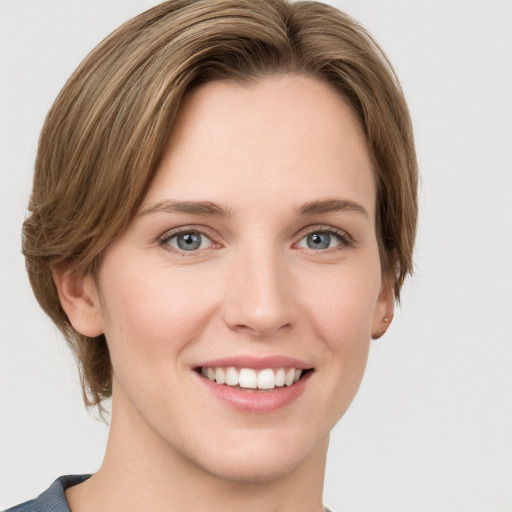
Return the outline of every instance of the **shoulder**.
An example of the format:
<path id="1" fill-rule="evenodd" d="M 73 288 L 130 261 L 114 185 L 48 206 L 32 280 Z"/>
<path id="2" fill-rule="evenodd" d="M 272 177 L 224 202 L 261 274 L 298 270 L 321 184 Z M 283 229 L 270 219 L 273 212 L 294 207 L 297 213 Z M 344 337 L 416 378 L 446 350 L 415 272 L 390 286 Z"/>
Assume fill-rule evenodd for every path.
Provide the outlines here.
<path id="1" fill-rule="evenodd" d="M 70 512 L 65 496 L 65 490 L 70 487 L 78 484 L 89 478 L 90 475 L 66 475 L 60 477 L 45 491 L 36 498 L 5 510 L 4 512 Z M 324 507 L 324 512 L 332 512 L 329 508 Z"/>
<path id="2" fill-rule="evenodd" d="M 45 491 L 36 498 L 15 506 L 4 511 L 5 512 L 70 512 L 65 496 L 65 490 L 70 487 L 78 484 L 87 479 L 91 475 L 66 475 L 60 477 Z"/>

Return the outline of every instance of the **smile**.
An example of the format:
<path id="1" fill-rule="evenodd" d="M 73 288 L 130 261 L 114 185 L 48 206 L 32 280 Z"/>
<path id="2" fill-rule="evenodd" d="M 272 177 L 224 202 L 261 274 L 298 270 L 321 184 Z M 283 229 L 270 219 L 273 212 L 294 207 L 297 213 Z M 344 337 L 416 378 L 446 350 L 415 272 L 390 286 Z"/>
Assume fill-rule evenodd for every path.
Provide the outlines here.
<path id="1" fill-rule="evenodd" d="M 202 376 L 218 384 L 234 387 L 249 389 L 269 390 L 286 386 L 290 386 L 298 381 L 305 370 L 297 368 L 266 368 L 258 370 L 252 368 L 220 367 L 209 367 L 203 366 L 198 369 Z"/>
<path id="2" fill-rule="evenodd" d="M 256 357 L 239 355 L 234 357 L 230 357 L 200 362 L 192 367 L 205 389 L 222 402 L 239 411 L 250 414 L 259 413 L 268 413 L 279 410 L 294 403 L 303 393 L 315 369 L 310 362 L 292 357 L 281 356 Z"/>

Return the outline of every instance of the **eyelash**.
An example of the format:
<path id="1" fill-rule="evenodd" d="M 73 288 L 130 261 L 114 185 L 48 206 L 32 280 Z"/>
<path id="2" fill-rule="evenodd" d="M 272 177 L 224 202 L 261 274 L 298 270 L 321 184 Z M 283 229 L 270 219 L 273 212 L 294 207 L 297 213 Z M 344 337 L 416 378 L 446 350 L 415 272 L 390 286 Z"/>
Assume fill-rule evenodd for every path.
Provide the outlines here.
<path id="1" fill-rule="evenodd" d="M 214 235 L 208 230 L 201 226 L 185 226 L 167 232 L 158 238 L 157 244 L 166 250 L 177 253 L 184 256 L 195 256 L 200 252 L 208 249 L 220 247 L 222 244 L 214 242 Z M 188 234 L 186 233 L 196 233 L 206 237 L 210 240 L 211 244 L 209 248 L 187 251 L 181 250 L 176 247 L 171 247 L 169 243 L 172 239 L 180 235 Z"/>
<path id="2" fill-rule="evenodd" d="M 355 241 L 347 232 L 333 226 L 317 225 L 307 227 L 301 231 L 293 245 L 298 243 L 308 236 L 314 234 L 327 234 L 332 235 L 340 242 L 339 246 L 322 250 L 311 250 L 318 253 L 334 251 L 338 249 L 352 247 L 355 245 Z"/>
<path id="3" fill-rule="evenodd" d="M 221 247 L 221 244 L 214 241 L 214 235 L 208 230 L 201 226 L 184 226 L 165 233 L 158 238 L 157 244 L 166 250 L 177 253 L 184 256 L 193 256 L 204 250 Z M 340 242 L 339 246 L 334 247 L 321 250 L 317 250 L 311 249 L 311 251 L 319 253 L 328 252 L 342 248 L 353 247 L 355 243 L 354 239 L 346 232 L 340 229 L 331 226 L 319 225 L 315 225 L 304 228 L 295 239 L 291 246 L 294 246 L 310 235 L 315 234 L 327 234 L 332 235 Z M 188 233 L 196 233 L 208 238 L 212 245 L 206 248 L 188 251 L 180 250 L 181 249 L 169 246 L 169 241 L 176 237 Z"/>

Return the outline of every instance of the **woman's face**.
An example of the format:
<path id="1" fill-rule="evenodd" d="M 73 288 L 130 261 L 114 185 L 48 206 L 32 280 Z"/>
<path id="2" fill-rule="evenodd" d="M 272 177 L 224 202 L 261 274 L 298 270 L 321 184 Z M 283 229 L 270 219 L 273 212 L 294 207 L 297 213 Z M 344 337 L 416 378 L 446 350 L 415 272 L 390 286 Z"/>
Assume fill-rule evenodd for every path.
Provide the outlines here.
<path id="1" fill-rule="evenodd" d="M 97 278 L 98 322 L 108 341 L 114 372 L 112 428 L 131 436 L 150 453 L 170 455 L 223 478 L 241 480 L 264 480 L 288 473 L 326 449 L 329 432 L 351 403 L 364 372 L 371 334 L 380 328 L 392 305 L 392 297 L 383 290 L 375 228 L 376 193 L 372 166 L 362 131 L 349 107 L 335 91 L 315 78 L 289 75 L 266 78 L 250 86 L 214 81 L 189 94 L 181 108 L 168 147 L 139 212 L 127 231 L 108 248 Z"/>

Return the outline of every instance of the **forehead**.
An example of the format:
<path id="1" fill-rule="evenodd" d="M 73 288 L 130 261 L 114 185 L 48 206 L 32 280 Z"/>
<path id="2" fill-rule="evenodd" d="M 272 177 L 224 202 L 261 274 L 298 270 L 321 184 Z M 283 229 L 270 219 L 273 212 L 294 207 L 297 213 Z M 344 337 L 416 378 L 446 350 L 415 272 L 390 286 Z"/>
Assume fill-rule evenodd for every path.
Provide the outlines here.
<path id="1" fill-rule="evenodd" d="M 371 162 L 365 138 L 356 116 L 343 97 L 327 84 L 312 77 L 297 75 L 268 76 L 255 83 L 244 85 L 227 82 L 212 82 L 202 86 L 187 96 L 181 106 L 164 155 L 142 207 L 162 199 L 167 195 L 180 200 L 216 200 L 234 208 L 248 206 L 248 200 L 264 201 L 270 198 L 305 203 L 320 197 L 339 196 L 360 202 L 374 216 L 375 187 Z"/>

